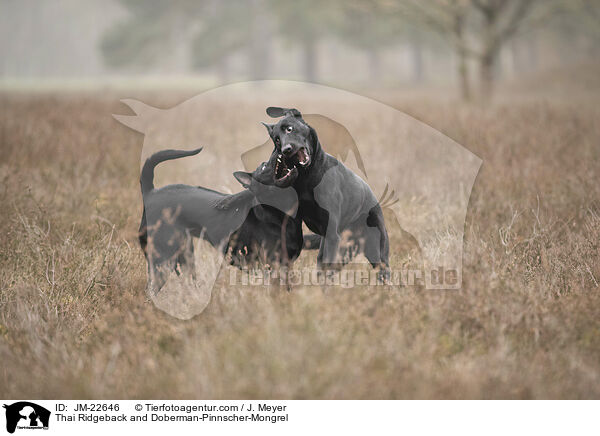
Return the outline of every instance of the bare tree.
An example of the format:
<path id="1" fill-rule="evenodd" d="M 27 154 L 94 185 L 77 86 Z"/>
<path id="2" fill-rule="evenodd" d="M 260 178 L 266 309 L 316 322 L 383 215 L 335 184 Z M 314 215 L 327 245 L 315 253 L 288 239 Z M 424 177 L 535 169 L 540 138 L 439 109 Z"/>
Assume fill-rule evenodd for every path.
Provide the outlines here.
<path id="1" fill-rule="evenodd" d="M 481 90 L 481 94 L 484 99 L 488 99 L 492 96 L 494 77 L 494 67 L 497 61 L 500 50 L 505 42 L 515 35 L 521 24 L 528 14 L 536 0 L 472 0 L 471 4 L 479 13 L 482 19 L 482 24 L 479 30 L 481 46 L 478 52 L 479 74 Z"/>
<path id="2" fill-rule="evenodd" d="M 304 77 L 307 82 L 314 82 L 318 80 L 319 60 L 318 51 L 319 43 L 329 32 L 329 27 L 333 5 L 321 0 L 299 0 L 291 1 L 269 0 L 267 4 L 277 23 L 279 33 L 287 43 L 297 45 L 301 48 L 304 67 Z"/>
<path id="3" fill-rule="evenodd" d="M 483 99 L 489 99 L 493 93 L 494 73 L 501 47 L 518 32 L 525 20 L 529 18 L 534 5 L 540 0 L 406 0 L 397 4 L 396 9 L 400 12 L 408 15 L 421 22 L 447 39 L 454 49 L 458 59 L 457 65 L 462 97 L 467 100 L 471 98 L 471 90 L 468 72 L 468 58 L 477 61 L 479 73 L 480 95 Z"/>
<path id="4" fill-rule="evenodd" d="M 417 26 L 417 22 L 441 35 L 453 48 L 457 57 L 457 73 L 459 80 L 460 95 L 465 100 L 471 100 L 471 91 L 467 60 L 471 52 L 466 40 L 466 29 L 470 0 L 413 0 L 395 1 L 381 0 L 380 6 L 390 14 L 397 14 Z"/>

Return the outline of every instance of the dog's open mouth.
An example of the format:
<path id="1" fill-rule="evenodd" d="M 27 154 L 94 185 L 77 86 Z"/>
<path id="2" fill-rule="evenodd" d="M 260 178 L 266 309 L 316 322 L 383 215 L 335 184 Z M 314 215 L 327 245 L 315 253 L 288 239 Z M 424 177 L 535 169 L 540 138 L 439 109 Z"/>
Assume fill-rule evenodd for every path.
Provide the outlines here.
<path id="1" fill-rule="evenodd" d="M 296 176 L 298 171 L 295 165 L 289 163 L 287 159 L 284 158 L 282 154 L 278 154 L 277 158 L 275 170 L 275 183 L 279 186 L 286 185 L 289 183 L 291 183 Z"/>
<path id="2" fill-rule="evenodd" d="M 305 147 L 301 147 L 297 152 L 297 153 L 289 158 L 289 159 L 294 160 L 296 164 L 302 166 L 300 167 L 304 167 L 307 166 L 310 162 L 310 156 L 307 149 Z"/>
<path id="3" fill-rule="evenodd" d="M 306 167 L 310 162 L 310 156 L 308 151 L 305 147 L 301 147 L 294 155 L 285 157 L 280 153 L 277 157 L 275 172 L 275 182 L 279 185 L 289 181 L 293 181 L 298 173 L 298 167 Z"/>

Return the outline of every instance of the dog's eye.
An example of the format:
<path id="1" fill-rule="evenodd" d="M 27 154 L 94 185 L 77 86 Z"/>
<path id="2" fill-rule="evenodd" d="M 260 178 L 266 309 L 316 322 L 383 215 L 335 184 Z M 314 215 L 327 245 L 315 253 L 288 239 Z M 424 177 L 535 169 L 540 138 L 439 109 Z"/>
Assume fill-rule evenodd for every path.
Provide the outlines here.
<path id="1" fill-rule="evenodd" d="M 291 126 L 287 126 L 285 130 L 287 134 L 288 133 L 291 133 L 293 131 L 293 127 Z"/>

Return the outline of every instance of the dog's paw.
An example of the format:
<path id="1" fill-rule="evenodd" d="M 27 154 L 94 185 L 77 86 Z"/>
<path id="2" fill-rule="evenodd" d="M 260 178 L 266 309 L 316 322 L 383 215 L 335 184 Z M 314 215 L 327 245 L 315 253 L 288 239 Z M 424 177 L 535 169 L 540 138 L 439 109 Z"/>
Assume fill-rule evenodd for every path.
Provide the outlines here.
<path id="1" fill-rule="evenodd" d="M 376 274 L 378 284 L 387 286 L 391 286 L 393 284 L 391 278 L 391 273 L 389 269 L 381 269 L 377 272 L 377 276 Z"/>

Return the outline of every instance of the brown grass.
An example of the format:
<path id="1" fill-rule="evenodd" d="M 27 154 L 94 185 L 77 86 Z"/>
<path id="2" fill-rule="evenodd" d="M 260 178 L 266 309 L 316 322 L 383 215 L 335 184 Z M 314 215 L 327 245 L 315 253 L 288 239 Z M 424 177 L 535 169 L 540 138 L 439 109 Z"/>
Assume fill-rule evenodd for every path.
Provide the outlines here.
<path id="1" fill-rule="evenodd" d="M 392 103 L 447 134 L 483 158 L 484 163 L 474 187 L 465 229 L 463 290 L 447 292 L 407 289 L 384 291 L 365 288 L 324 292 L 316 288 L 299 288 L 290 293 L 263 288 L 237 289 L 219 283 L 206 311 L 189 322 L 176 320 L 156 309 L 144 295 L 146 263 L 135 239 L 141 208 L 138 179 L 142 136 L 116 123 L 109 114 L 123 111 L 116 97 L 74 94 L 66 95 L 3 95 L 0 117 L 0 240 L 0 398 L 600 398 L 600 184 L 600 133 L 598 97 L 566 100 L 509 98 L 485 108 L 432 99 L 395 99 Z M 164 107 L 176 99 L 150 96 L 145 101 Z"/>

